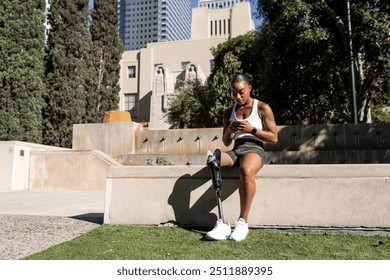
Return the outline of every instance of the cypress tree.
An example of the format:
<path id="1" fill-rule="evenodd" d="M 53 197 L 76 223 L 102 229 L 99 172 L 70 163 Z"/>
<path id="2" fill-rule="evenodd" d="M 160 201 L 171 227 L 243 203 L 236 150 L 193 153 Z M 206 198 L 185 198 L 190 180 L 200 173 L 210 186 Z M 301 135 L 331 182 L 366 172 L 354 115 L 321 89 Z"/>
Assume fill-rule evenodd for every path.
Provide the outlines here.
<path id="1" fill-rule="evenodd" d="M 44 75 L 44 59 L 45 31 L 44 22 L 45 0 L 27 0 L 23 1 L 15 0 L 2 0 L 0 7 L 0 140 L 15 140 L 39 143 L 42 141 L 42 116 L 43 96 L 45 92 Z"/>
<path id="2" fill-rule="evenodd" d="M 120 68 L 120 60 L 124 49 L 118 33 L 118 0 L 94 0 L 94 7 L 92 11 L 92 15 L 91 34 L 94 48 L 93 53 L 93 67 L 94 73 L 92 86 L 90 89 L 87 105 L 87 122 L 101 122 L 105 111 L 114 110 L 118 108 L 119 98 L 119 91 L 120 89 L 118 84 Z"/>
<path id="3" fill-rule="evenodd" d="M 91 66 L 91 56 L 92 44 L 89 29 L 89 11 L 88 0 L 52 0 L 48 20 L 50 27 L 47 50 L 46 83 L 47 90 L 46 103 L 46 109 L 44 112 L 44 142 L 47 144 L 64 147 L 71 147 L 72 141 L 72 132 L 73 124 L 84 123 L 86 120 L 86 112 L 87 94 L 91 84 L 92 73 Z"/>

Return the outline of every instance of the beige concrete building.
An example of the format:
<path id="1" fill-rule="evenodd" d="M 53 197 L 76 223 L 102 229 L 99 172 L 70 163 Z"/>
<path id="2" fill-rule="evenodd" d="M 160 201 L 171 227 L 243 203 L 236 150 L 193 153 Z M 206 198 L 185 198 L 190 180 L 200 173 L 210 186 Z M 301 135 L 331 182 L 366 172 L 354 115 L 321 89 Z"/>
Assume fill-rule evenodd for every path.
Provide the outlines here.
<path id="1" fill-rule="evenodd" d="M 191 40 L 155 43 L 148 44 L 146 48 L 134 51 L 124 51 L 121 62 L 120 85 L 120 110 L 130 112 L 133 121 L 148 124 L 149 129 L 169 129 L 169 124 L 165 122 L 164 115 L 170 100 L 175 96 L 179 87 L 183 85 L 189 79 L 198 79 L 204 82 L 212 71 L 213 63 L 213 57 L 210 49 L 231 38 L 254 30 L 254 24 L 251 18 L 251 11 L 249 2 L 239 2 L 228 8 L 212 9 L 205 7 L 193 8 L 192 14 Z"/>
<path id="2" fill-rule="evenodd" d="M 223 1 L 219 0 L 199 0 L 199 4 L 200 8 L 193 9 L 192 12 L 191 40 L 199 39 L 220 37 L 231 38 L 247 33 L 246 32 L 254 30 L 254 24 L 251 18 L 251 11 L 249 2 L 245 2 L 242 0 L 227 0 Z"/>

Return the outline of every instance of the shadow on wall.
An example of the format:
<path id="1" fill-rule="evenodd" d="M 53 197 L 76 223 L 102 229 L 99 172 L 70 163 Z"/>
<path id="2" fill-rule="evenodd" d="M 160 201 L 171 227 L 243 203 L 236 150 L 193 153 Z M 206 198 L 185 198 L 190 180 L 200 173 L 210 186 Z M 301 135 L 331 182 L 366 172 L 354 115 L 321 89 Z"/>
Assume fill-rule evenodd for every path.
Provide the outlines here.
<path id="1" fill-rule="evenodd" d="M 175 221 L 181 225 L 213 225 L 217 219 L 216 215 L 214 213 L 210 213 L 217 205 L 216 195 L 210 180 L 211 176 L 208 168 L 206 167 L 192 175 L 186 174 L 180 177 L 176 182 L 173 188 L 173 190 L 168 200 L 168 204 L 172 206 L 175 217 Z M 237 184 L 225 184 L 222 193 L 222 201 L 225 200 L 237 190 Z M 210 182 L 210 187 L 205 191 L 207 192 L 197 194 L 197 190 L 207 182 Z M 192 205 L 190 205 L 191 201 L 197 201 Z"/>
<path id="2" fill-rule="evenodd" d="M 134 116 L 132 116 L 132 119 L 138 122 L 144 122 L 144 121 L 149 119 L 150 112 L 146 110 L 141 110 L 136 112 L 138 113 Z M 148 93 L 139 100 L 139 108 L 150 108 L 151 104 L 150 105 L 151 101 L 152 91 L 149 91 Z"/>
<path id="3" fill-rule="evenodd" d="M 283 164 L 297 164 L 301 163 L 318 164 L 322 163 L 327 164 L 354 163 L 389 163 L 390 145 L 390 124 L 384 123 L 376 124 L 360 124 L 356 125 L 352 124 L 338 125 L 313 125 L 305 127 L 299 126 L 283 126 L 279 127 L 279 142 L 275 145 L 269 144 L 265 144 L 265 149 L 269 155 L 270 163 Z"/>
<path id="4" fill-rule="evenodd" d="M 278 126 L 279 142 L 275 145 L 266 143 L 264 147 L 268 155 L 269 163 L 278 164 L 342 164 L 347 163 L 351 164 L 368 163 L 390 163 L 390 123 L 378 123 L 376 124 L 348 124 L 297 126 Z M 144 130 L 140 138 L 136 143 L 135 154 L 127 154 L 122 157 L 135 165 L 144 165 L 145 157 L 150 158 L 162 156 L 175 165 L 196 164 L 204 164 L 207 150 L 213 150 L 218 147 L 225 151 L 233 148 L 224 146 L 221 139 L 222 128 L 210 128 L 206 129 L 184 129 L 162 130 Z"/>

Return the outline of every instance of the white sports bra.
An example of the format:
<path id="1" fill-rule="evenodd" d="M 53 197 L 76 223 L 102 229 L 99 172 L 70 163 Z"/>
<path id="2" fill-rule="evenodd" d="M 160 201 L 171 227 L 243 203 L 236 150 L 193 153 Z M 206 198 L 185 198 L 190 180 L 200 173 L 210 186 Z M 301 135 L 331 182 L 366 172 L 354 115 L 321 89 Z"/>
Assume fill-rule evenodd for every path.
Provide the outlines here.
<path id="1" fill-rule="evenodd" d="M 230 121 L 247 121 L 254 127 L 258 130 L 263 130 L 263 125 L 262 120 L 259 115 L 258 112 L 258 100 L 254 99 L 253 107 L 251 113 L 249 117 L 245 119 L 238 119 L 236 115 L 236 107 L 237 103 L 234 104 L 232 110 L 230 118 Z M 234 135 L 234 140 L 239 139 L 251 139 L 259 141 L 261 141 L 260 139 L 250 133 L 243 132 L 241 131 L 237 131 Z"/>

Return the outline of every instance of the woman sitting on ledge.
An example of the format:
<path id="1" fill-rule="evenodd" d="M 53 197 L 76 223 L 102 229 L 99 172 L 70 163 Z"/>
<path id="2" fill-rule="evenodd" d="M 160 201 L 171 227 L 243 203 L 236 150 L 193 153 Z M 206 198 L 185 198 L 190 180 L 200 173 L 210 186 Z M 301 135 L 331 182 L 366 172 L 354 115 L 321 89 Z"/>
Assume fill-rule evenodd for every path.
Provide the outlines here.
<path id="1" fill-rule="evenodd" d="M 245 239 L 249 231 L 248 226 L 248 219 L 249 213 L 256 189 L 255 176 L 266 162 L 266 156 L 263 147 L 263 142 L 276 144 L 278 140 L 277 129 L 273 112 L 269 105 L 251 97 L 250 93 L 252 89 L 251 83 L 252 77 L 250 74 L 240 74 L 234 76 L 231 82 L 231 92 L 236 103 L 224 112 L 223 139 L 224 145 L 229 146 L 234 139 L 234 148 L 230 151 L 222 153 L 221 160 L 221 167 L 228 167 L 239 166 L 239 180 L 240 214 L 232 233 L 231 228 L 220 219 L 217 222 L 213 230 L 206 233 L 205 239 L 216 240 L 232 239 L 236 241 L 240 241 Z"/>

